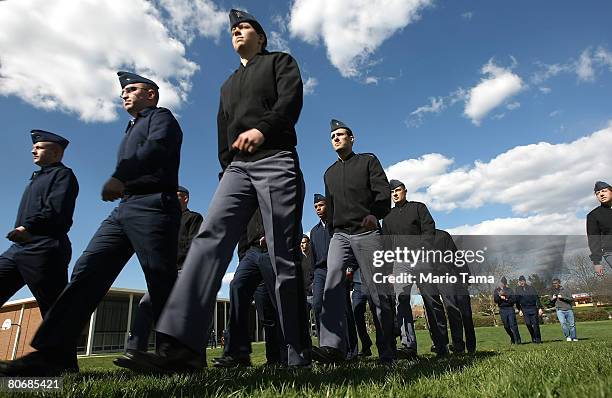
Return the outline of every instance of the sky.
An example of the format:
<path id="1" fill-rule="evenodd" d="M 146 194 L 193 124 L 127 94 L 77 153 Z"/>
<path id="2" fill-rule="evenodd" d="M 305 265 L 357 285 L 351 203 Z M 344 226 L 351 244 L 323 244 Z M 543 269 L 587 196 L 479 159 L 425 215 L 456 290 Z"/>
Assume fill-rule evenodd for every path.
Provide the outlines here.
<path id="1" fill-rule="evenodd" d="M 0 229 L 12 230 L 20 198 L 32 172 L 30 129 L 55 131 L 71 140 L 63 162 L 74 170 L 81 187 L 70 235 L 73 246 L 72 266 L 99 225 L 116 205 L 100 200 L 101 186 L 115 169 L 116 152 L 129 117 L 121 107 L 116 70 L 130 70 L 155 80 L 160 87 L 161 105 L 173 110 L 184 132 L 179 183 L 191 189 L 191 209 L 206 215 L 208 204 L 214 192 L 218 173 L 216 119 L 220 86 L 240 62 L 231 46 L 227 13 L 233 7 L 255 14 L 267 33 L 269 50 L 290 52 L 300 66 L 305 92 L 304 104 L 297 127 L 299 153 L 307 187 L 303 223 L 306 232 L 318 221 L 312 206 L 312 194 L 324 191 L 322 175 L 336 159 L 329 140 L 329 122 L 332 117 L 344 121 L 355 132 L 355 151 L 376 153 L 389 177 L 403 180 L 408 190 L 408 199 L 426 202 L 439 227 L 456 234 L 585 234 L 584 215 L 597 204 L 592 192 L 595 180 L 611 180 L 612 116 L 612 2 L 537 1 L 502 2 L 413 0 L 326 0 L 265 1 L 184 0 L 122 1 L 100 0 L 0 0 L 0 104 L 1 120 L 0 179 L 4 187 L 0 202 Z M 144 276 L 134 257 L 116 280 L 114 287 L 145 289 Z M 237 264 L 232 260 L 220 296 L 227 297 L 228 283 Z M 12 298 L 30 297 L 26 287 Z M 3 239 L 0 250 L 10 247 L 10 242 Z"/>

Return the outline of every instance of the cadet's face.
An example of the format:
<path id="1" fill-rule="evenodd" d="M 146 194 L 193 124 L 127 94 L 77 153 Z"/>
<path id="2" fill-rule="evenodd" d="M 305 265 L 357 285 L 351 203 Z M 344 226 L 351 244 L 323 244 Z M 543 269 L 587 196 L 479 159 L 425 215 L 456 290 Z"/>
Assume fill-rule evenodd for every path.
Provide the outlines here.
<path id="1" fill-rule="evenodd" d="M 263 37 L 259 35 L 252 25 L 246 21 L 238 24 L 231 29 L 232 43 L 234 50 L 239 53 L 247 53 L 256 52 L 263 43 Z"/>
<path id="2" fill-rule="evenodd" d="M 354 137 L 347 132 L 349 131 L 343 128 L 334 130 L 331 134 L 331 143 L 333 148 L 336 152 L 343 151 L 347 151 L 352 150 L 352 148 Z"/>
<path id="3" fill-rule="evenodd" d="M 519 280 L 519 286 L 524 286 L 526 285 L 526 281 L 522 280 Z"/>
<path id="4" fill-rule="evenodd" d="M 303 253 L 307 253 L 310 248 L 310 240 L 306 238 L 303 238 L 301 242 L 301 249 Z"/>
<path id="5" fill-rule="evenodd" d="M 189 199 L 189 195 L 184 192 L 177 191 L 177 197 L 183 211 L 187 208 L 187 206 Z"/>
<path id="6" fill-rule="evenodd" d="M 132 83 L 134 84 L 129 84 L 124 87 L 121 93 L 121 97 L 123 101 L 123 106 L 126 111 L 134 116 L 142 110 L 150 106 L 154 106 L 156 103 L 156 90 L 153 89 L 142 83 Z"/>
<path id="7" fill-rule="evenodd" d="M 39 142 L 34 144 L 32 148 L 33 161 L 35 165 L 44 166 L 55 163 L 62 159 L 60 155 L 61 151 L 58 145 L 54 143 L 50 142 Z"/>
<path id="8" fill-rule="evenodd" d="M 320 201 L 316 203 L 315 202 L 314 207 L 315 211 L 317 215 L 320 219 L 325 219 L 327 214 L 326 213 L 326 202 L 324 201 Z"/>
<path id="9" fill-rule="evenodd" d="M 560 281 L 553 281 L 552 283 L 553 287 L 557 288 L 560 287 L 561 283 L 560 285 Z"/>
<path id="10" fill-rule="evenodd" d="M 403 186 L 399 186 L 391 191 L 392 197 L 392 199 L 394 203 L 398 203 L 403 202 L 406 198 L 406 194 L 407 190 Z"/>
<path id="11" fill-rule="evenodd" d="M 609 204 L 612 200 L 612 191 L 610 188 L 606 188 L 595 192 L 595 194 L 600 203 L 605 204 Z"/>

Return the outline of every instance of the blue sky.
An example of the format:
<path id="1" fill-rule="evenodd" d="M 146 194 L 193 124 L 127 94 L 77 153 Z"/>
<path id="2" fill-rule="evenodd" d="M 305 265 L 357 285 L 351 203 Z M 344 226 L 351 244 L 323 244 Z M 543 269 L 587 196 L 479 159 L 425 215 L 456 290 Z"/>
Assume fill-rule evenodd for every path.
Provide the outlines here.
<path id="1" fill-rule="evenodd" d="M 356 132 L 356 152 L 374 152 L 392 177 L 405 181 L 411 199 L 426 202 L 440 227 L 456 233 L 583 234 L 585 213 L 597 204 L 591 192 L 595 179 L 610 180 L 612 53 L 612 3 L 594 1 L 587 6 L 572 1 L 448 2 L 422 0 L 354 2 L 348 0 L 246 1 L 241 3 L 206 0 L 160 0 L 149 2 L 7 0 L 0 3 L 0 102 L 3 144 L 0 166 L 4 194 L 0 200 L 0 227 L 7 232 L 12 228 L 21 194 L 35 166 L 31 162 L 29 132 L 33 127 L 58 132 L 71 140 L 64 162 L 76 172 L 81 188 L 71 232 L 74 263 L 96 229 L 115 205 L 100 201 L 100 187 L 113 171 L 117 147 L 129 117 L 121 110 L 116 70 L 134 70 L 156 80 L 161 86 L 162 104 L 176 111 L 184 133 L 180 179 L 192 192 L 191 208 L 204 214 L 217 183 L 216 120 L 219 87 L 239 63 L 230 43 L 226 13 L 232 7 L 245 9 L 258 17 L 268 34 L 270 49 L 289 51 L 298 61 L 307 90 L 298 127 L 298 148 L 307 185 L 303 226 L 308 231 L 317 221 L 311 205 L 313 193 L 323 191 L 322 174 L 335 158 L 328 141 L 329 118 L 344 120 Z M 144 279 L 136 260 L 131 260 L 114 286 L 144 289 Z M 25 288 L 15 298 L 30 296 Z M 3 240 L 0 251 L 9 247 L 9 241 Z M 220 294 L 227 296 L 225 284 Z"/>

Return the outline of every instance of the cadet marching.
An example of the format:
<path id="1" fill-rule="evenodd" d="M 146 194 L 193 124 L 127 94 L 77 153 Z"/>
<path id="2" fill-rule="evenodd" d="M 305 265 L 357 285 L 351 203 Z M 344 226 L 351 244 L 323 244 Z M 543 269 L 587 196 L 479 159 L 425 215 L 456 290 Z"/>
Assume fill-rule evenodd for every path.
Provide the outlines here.
<path id="1" fill-rule="evenodd" d="M 68 280 L 67 270 L 72 253 L 68 237 L 79 188 L 75 174 L 61 162 L 69 140 L 49 131 L 31 130 L 33 162 L 39 167 L 25 187 L 14 227 L 6 236 L 14 244 L 0 256 L 0 305 L 26 284 L 32 292 L 44 318 L 31 344 L 36 351 L 16 360 L 0 362 L 0 376 L 50 376 L 77 371 L 76 346 L 80 332 L 128 260 L 136 253 L 144 273 L 149 292 L 141 299 L 125 353 L 114 361 L 115 365 L 138 372 L 180 373 L 197 371 L 207 366 L 205 347 L 210 333 L 216 296 L 238 243 L 240 261 L 230 288 L 230 324 L 223 355 L 211 361 L 215 367 L 251 366 L 247 311 L 254 298 L 266 329 L 266 354 L 268 365 L 292 368 L 310 367 L 312 363 L 340 363 L 372 355 L 372 343 L 365 326 L 366 304 L 372 311 L 380 364 L 387 365 L 417 355 L 417 342 L 411 305 L 412 284 L 376 284 L 373 280 L 372 254 L 390 244 L 418 248 L 457 251 L 451 235 L 437 227 L 425 204 L 407 200 L 404 182 L 388 179 L 375 153 L 354 153 L 358 130 L 337 119 L 330 120 L 330 145 L 339 158 L 323 174 L 325 194 L 314 195 L 314 209 L 320 220 L 307 237 L 301 226 L 305 187 L 296 146 L 296 128 L 303 104 L 303 85 L 296 59 L 287 53 L 266 51 L 267 33 L 253 15 L 232 9 L 229 16 L 232 44 L 241 63 L 222 85 L 217 121 L 220 181 L 205 218 L 188 209 L 189 190 L 179 185 L 178 174 L 183 133 L 172 111 L 157 106 L 161 93 L 155 81 L 130 72 L 118 72 L 123 107 L 130 117 L 120 145 L 115 170 L 102 188 L 102 201 L 119 201 L 91 239 Z M 476 351 L 476 340 L 467 284 L 449 284 L 419 283 L 434 351 L 439 356 Z M 521 276 L 518 290 L 509 288 L 504 277 L 493 293 L 511 344 L 521 344 L 514 306 L 525 319 L 533 343 L 541 343 L 539 317 L 543 311 L 536 292 Z M 599 180 L 593 189 L 600 205 L 586 217 L 593 268 L 599 274 L 612 265 L 612 186 Z M 553 298 L 568 341 L 576 340 L 571 298 L 557 283 Z M 418 263 L 417 270 L 435 275 L 459 275 L 459 269 L 452 263 Z M 311 346 L 308 295 L 312 307 L 319 346 Z M 157 346 L 154 353 L 146 352 L 151 329 L 156 333 Z M 399 263 L 384 271 L 389 275 L 398 275 L 406 270 Z"/>

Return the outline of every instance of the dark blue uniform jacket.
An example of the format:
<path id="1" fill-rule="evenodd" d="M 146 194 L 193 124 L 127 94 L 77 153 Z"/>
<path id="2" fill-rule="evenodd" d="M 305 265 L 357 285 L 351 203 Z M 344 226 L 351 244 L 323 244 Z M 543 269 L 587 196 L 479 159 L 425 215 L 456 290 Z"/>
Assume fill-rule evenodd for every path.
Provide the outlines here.
<path id="1" fill-rule="evenodd" d="M 164 108 L 150 107 L 140 112 L 135 120 L 130 121 L 118 152 L 118 159 L 116 169 L 112 176 L 125 183 L 125 193 L 129 195 L 158 193 L 159 192 L 176 193 L 178 185 L 178 172 L 180 160 L 180 149 L 182 142 L 182 131 L 177 121 L 169 110 Z"/>
<path id="2" fill-rule="evenodd" d="M 32 235 L 50 237 L 58 239 L 66 236 L 73 222 L 72 218 L 79 189 L 77 180 L 71 169 L 59 162 L 51 165 L 43 167 L 32 175 L 31 181 L 24 191 L 20 204 L 15 224 L 15 228 L 22 226 Z"/>

